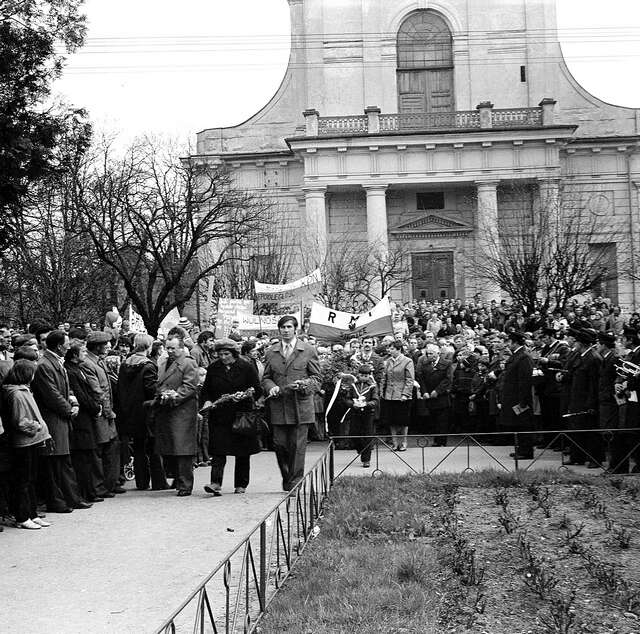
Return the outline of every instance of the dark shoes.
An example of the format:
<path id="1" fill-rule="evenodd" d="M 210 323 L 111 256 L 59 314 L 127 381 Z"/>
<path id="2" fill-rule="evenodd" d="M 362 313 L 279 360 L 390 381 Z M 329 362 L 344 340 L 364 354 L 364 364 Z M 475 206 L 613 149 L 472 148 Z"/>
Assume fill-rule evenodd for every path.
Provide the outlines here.
<path id="1" fill-rule="evenodd" d="M 370 466 L 370 462 L 363 462 L 362 465 L 363 468 L 369 468 Z"/>
<path id="2" fill-rule="evenodd" d="M 215 496 L 222 496 L 221 485 L 216 483 L 212 483 L 204 486 L 204 490 L 208 493 L 212 494 Z"/>
<path id="3" fill-rule="evenodd" d="M 236 487 L 234 491 L 235 494 L 244 494 L 246 491 L 247 490 L 243 487 Z"/>
<path id="4" fill-rule="evenodd" d="M 96 503 L 103 502 L 105 498 L 101 497 L 94 497 L 89 499 L 88 498 L 88 502 L 93 503 L 91 504 Z"/>
<path id="5" fill-rule="evenodd" d="M 72 508 L 64 506 L 59 506 L 61 507 L 47 507 L 47 512 L 50 513 L 70 513 L 74 510 Z"/>
<path id="6" fill-rule="evenodd" d="M 192 493 L 192 491 L 188 490 L 180 490 L 177 492 L 177 496 L 179 497 L 183 497 L 190 496 Z"/>
<path id="7" fill-rule="evenodd" d="M 120 486 L 116 486 L 112 491 L 112 493 L 117 494 L 123 494 L 127 492 L 127 490 Z"/>
<path id="8" fill-rule="evenodd" d="M 533 457 L 533 453 L 529 454 L 523 454 L 512 452 L 508 455 L 512 458 L 520 460 L 532 460 L 534 456 Z"/>
<path id="9" fill-rule="evenodd" d="M 75 509 L 88 509 L 92 507 L 92 504 L 90 503 L 85 502 L 81 501 L 73 505 L 74 510 Z"/>

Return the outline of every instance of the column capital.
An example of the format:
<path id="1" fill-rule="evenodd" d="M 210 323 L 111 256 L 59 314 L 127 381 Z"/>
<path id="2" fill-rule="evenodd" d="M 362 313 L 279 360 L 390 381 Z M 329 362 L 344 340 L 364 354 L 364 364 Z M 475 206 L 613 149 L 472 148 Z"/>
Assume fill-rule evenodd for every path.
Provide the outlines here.
<path id="1" fill-rule="evenodd" d="M 388 188 L 388 184 L 361 184 L 362 188 L 368 193 L 371 192 L 373 193 L 378 192 L 382 193 L 386 192 L 387 188 Z"/>
<path id="2" fill-rule="evenodd" d="M 324 195 L 327 190 L 327 185 L 313 185 L 311 186 L 304 186 L 301 188 L 305 196 L 312 195 Z"/>
<path id="3" fill-rule="evenodd" d="M 499 180 L 484 180 L 480 181 L 475 181 L 475 184 L 478 190 L 488 190 L 497 188 L 501 181 Z"/>

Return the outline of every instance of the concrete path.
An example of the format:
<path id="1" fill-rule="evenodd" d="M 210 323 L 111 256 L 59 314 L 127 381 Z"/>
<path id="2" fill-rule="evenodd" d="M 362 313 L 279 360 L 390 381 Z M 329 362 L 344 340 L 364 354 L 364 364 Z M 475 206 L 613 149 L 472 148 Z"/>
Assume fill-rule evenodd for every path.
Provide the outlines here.
<path id="1" fill-rule="evenodd" d="M 192 497 L 177 498 L 174 491 L 144 492 L 130 490 L 125 494 L 68 515 L 48 515 L 54 526 L 37 532 L 8 528 L 0 535 L 0 620 L 2 631 L 19 633 L 36 631 L 59 634 L 139 633 L 153 631 L 284 496 L 274 454 L 267 451 L 252 458 L 250 487 L 246 495 L 234 495 L 232 485 L 233 458 L 227 464 L 223 497 L 214 498 L 203 491 L 209 472 L 206 468 L 196 469 L 196 485 Z M 355 451 L 335 451 L 335 472 L 351 475 L 370 475 L 376 467 L 387 473 L 406 473 L 431 469 L 453 448 L 413 448 L 398 454 L 382 449 L 373 457 L 371 469 L 363 469 L 358 459 L 348 466 L 355 456 Z M 466 447 L 461 447 L 449 456 L 437 471 L 461 472 L 468 465 L 475 469 L 499 465 L 480 448 L 471 448 L 468 461 Z M 511 447 L 488 447 L 504 465 L 513 468 L 513 460 L 508 457 Z M 539 468 L 560 466 L 559 453 L 548 452 L 535 466 Z M 311 466 L 327 445 L 316 443 L 309 446 L 306 465 Z"/>

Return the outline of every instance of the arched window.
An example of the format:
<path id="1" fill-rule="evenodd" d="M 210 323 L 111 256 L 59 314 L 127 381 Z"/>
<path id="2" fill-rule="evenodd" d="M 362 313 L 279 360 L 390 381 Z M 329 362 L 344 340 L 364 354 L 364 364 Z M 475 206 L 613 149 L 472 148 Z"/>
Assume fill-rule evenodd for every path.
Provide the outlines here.
<path id="1" fill-rule="evenodd" d="M 431 10 L 420 10 L 413 13 L 406 18 L 399 29 L 397 39 L 397 67 L 399 106 L 399 113 L 444 112 L 454 110 L 452 33 L 443 18 Z"/>

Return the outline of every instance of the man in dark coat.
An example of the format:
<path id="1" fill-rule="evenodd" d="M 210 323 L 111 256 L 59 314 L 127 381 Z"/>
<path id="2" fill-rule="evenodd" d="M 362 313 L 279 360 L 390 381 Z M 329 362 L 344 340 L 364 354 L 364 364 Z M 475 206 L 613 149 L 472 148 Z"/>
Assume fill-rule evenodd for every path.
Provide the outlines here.
<path id="1" fill-rule="evenodd" d="M 94 419 L 94 434 L 97 447 L 97 459 L 95 463 L 95 488 L 100 496 L 111 497 L 115 494 L 127 492 L 119 484 L 120 463 L 119 450 L 119 442 L 116 427 L 111 383 L 104 363 L 104 359 L 111 347 L 111 333 L 99 331 L 92 331 L 87 338 L 87 356 L 83 363 L 83 367 L 101 402 L 101 411 Z"/>
<path id="2" fill-rule="evenodd" d="M 506 362 L 504 371 L 502 375 L 502 389 L 500 405 L 500 419 L 499 424 L 502 429 L 509 432 L 526 431 L 533 431 L 532 402 L 533 363 L 525 348 L 525 334 L 517 331 L 513 331 L 509 333 L 511 356 Z M 521 434 L 511 456 L 517 459 L 533 459 L 533 436 L 529 434 Z"/>
<path id="3" fill-rule="evenodd" d="M 136 488 L 140 490 L 148 490 L 150 483 L 153 490 L 162 490 L 168 488 L 161 457 L 156 450 L 154 433 L 152 427 L 152 409 L 144 405 L 153 401 L 156 392 L 157 374 L 157 367 L 148 356 L 154 339 L 150 336 L 140 333 L 135 336 L 133 353 L 122 362 L 119 371 L 117 387 L 119 408 L 118 417 L 122 433 L 132 439 Z"/>
<path id="4" fill-rule="evenodd" d="M 561 430 L 565 426 L 562 417 L 562 385 L 556 381 L 556 373 L 564 368 L 571 349 L 556 330 L 550 327 L 543 327 L 542 332 L 543 346 L 538 362 L 540 368 L 543 372 L 543 385 L 539 388 L 543 430 Z M 552 441 L 552 434 L 544 437 L 544 445 Z"/>
<path id="5" fill-rule="evenodd" d="M 263 376 L 263 388 L 269 398 L 274 447 L 282 477 L 282 486 L 285 491 L 290 491 L 304 475 L 304 466 L 308 426 L 315 422 L 314 394 L 320 387 L 321 368 L 315 348 L 296 338 L 297 320 L 294 316 L 283 316 L 278 323 L 281 340 L 270 347 L 265 354 L 265 370 Z"/>
<path id="6" fill-rule="evenodd" d="M 599 375 L 598 394 L 598 426 L 602 429 L 617 429 L 619 425 L 619 408 L 615 393 L 615 386 L 617 378 L 616 366 L 617 358 L 615 352 L 616 334 L 612 331 L 598 333 L 599 353 L 602 359 Z M 601 438 L 597 448 L 597 454 L 594 456 L 601 464 L 606 456 Z M 617 438 L 615 431 L 611 445 L 612 456 L 615 452 Z M 612 459 L 608 466 L 612 467 Z"/>
<path id="7" fill-rule="evenodd" d="M 154 407 L 157 450 L 165 459 L 173 463 L 177 493 L 180 497 L 191 495 L 193 487 L 193 460 L 196 453 L 197 420 L 198 408 L 198 369 L 196 364 L 186 353 L 184 341 L 176 335 L 166 341 L 167 358 L 160 361 L 158 365 L 158 382 L 156 392 L 156 403 Z"/>
<path id="8" fill-rule="evenodd" d="M 417 364 L 415 377 L 420 385 L 420 395 L 428 410 L 430 431 L 439 434 L 446 434 L 448 429 L 450 410 L 450 394 L 452 386 L 453 368 L 451 362 L 441 357 L 439 347 L 435 344 L 426 344 L 425 355 L 420 357 Z M 447 446 L 447 436 L 437 436 L 434 440 L 434 446 Z"/>
<path id="9" fill-rule="evenodd" d="M 568 384 L 568 399 L 566 420 L 568 429 L 593 429 L 597 423 L 599 373 L 601 358 L 593 349 L 597 339 L 597 332 L 589 328 L 569 328 L 569 333 L 575 340 L 574 349 L 575 353 L 570 356 L 566 374 L 558 377 Z M 593 460 L 593 452 L 598 441 L 598 436 L 595 431 L 578 434 L 569 434 L 570 442 L 569 464 L 579 465 L 589 461 L 588 466 L 598 466 Z"/>
<path id="10" fill-rule="evenodd" d="M 68 513 L 74 509 L 83 509 L 91 507 L 81 496 L 70 457 L 70 429 L 72 417 L 76 416 L 79 410 L 77 402 L 70 389 L 67 373 L 64 367 L 64 357 L 69 347 L 69 337 L 64 331 L 54 330 L 46 336 L 46 349 L 38 365 L 32 384 L 32 390 L 42 416 L 46 423 L 52 438 L 52 450 L 43 460 L 42 479 L 45 501 L 49 512 Z"/>

